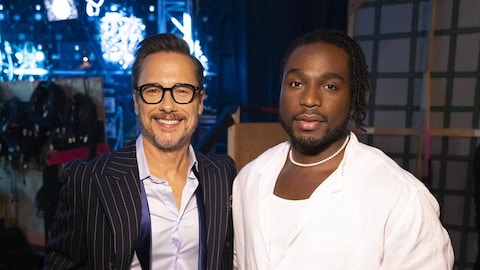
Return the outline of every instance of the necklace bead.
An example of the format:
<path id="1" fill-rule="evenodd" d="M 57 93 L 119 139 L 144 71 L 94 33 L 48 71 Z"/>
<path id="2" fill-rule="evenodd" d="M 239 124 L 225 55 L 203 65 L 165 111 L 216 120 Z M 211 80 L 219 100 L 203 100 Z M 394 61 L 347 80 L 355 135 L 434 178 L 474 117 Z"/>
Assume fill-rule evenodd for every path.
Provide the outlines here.
<path id="1" fill-rule="evenodd" d="M 319 165 L 325 163 L 335 157 L 345 148 L 349 141 L 350 135 L 348 135 L 341 147 L 334 153 L 328 157 L 324 159 L 313 163 L 309 163 L 307 164 L 298 162 L 293 159 L 292 152 L 291 148 L 290 147 L 289 154 L 289 160 L 295 165 L 301 167 L 311 167 Z"/>

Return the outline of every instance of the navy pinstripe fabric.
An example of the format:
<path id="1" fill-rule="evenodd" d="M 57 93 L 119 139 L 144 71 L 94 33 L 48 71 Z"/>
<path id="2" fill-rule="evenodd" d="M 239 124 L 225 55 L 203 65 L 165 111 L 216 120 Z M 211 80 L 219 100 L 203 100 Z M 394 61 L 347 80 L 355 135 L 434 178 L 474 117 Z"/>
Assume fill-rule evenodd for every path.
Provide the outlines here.
<path id="1" fill-rule="evenodd" d="M 79 160 L 69 163 L 64 170 L 65 183 L 60 194 L 60 201 L 48 239 L 47 252 L 44 263 L 44 269 L 129 269 L 137 242 L 141 210 L 139 178 L 135 152 L 135 144 L 130 144 L 121 150 L 99 156 L 90 162 Z M 199 180 L 203 188 L 204 195 L 207 235 L 207 269 L 232 269 L 233 253 L 233 229 L 231 219 L 230 197 L 233 180 L 236 174 L 235 162 L 227 155 L 206 156 L 200 153 L 196 153 L 199 164 Z"/>

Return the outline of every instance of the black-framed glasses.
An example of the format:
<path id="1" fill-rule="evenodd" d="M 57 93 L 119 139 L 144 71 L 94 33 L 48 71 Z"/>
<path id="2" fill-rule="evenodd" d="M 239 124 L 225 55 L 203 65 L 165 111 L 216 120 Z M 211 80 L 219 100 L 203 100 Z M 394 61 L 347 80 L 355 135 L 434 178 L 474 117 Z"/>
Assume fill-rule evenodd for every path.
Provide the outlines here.
<path id="1" fill-rule="evenodd" d="M 182 83 L 176 84 L 172 87 L 168 88 L 164 87 L 159 84 L 155 83 L 148 83 L 137 87 L 134 89 L 139 92 L 142 99 L 145 103 L 150 104 L 156 104 L 160 103 L 163 99 L 165 92 L 170 92 L 173 99 L 176 103 L 181 104 L 187 104 L 192 102 L 195 96 L 196 91 L 203 89 L 200 87 L 189 84 L 184 84 Z"/>

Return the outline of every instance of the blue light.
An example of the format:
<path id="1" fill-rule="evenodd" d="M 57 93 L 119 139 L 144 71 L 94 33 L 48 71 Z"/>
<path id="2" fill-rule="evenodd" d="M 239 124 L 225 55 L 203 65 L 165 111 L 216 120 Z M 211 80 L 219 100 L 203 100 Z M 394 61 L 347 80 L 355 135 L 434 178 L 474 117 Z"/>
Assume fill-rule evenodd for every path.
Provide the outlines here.
<path id="1" fill-rule="evenodd" d="M 54 21 L 72 19 L 78 19 L 78 12 L 74 2 L 74 0 L 44 0 L 45 8 L 47 11 L 47 17 L 49 21 Z M 41 8 L 38 4 L 35 8 L 36 8 L 38 12 Z"/>
<path id="2" fill-rule="evenodd" d="M 51 7 L 51 10 L 58 20 L 63 20 L 68 19 L 71 13 L 70 6 L 68 2 L 69 1 L 62 0 L 53 0 Z"/>
<path id="3" fill-rule="evenodd" d="M 143 23 L 141 19 L 134 16 L 127 16 L 122 12 L 107 12 L 100 20 L 99 28 L 100 34 L 102 54 L 105 61 L 118 65 L 120 68 L 125 70 L 129 68 L 133 62 L 134 58 L 133 54 L 136 44 L 142 40 L 143 40 L 146 27 Z"/>
<path id="4" fill-rule="evenodd" d="M 37 13 L 34 14 L 34 19 L 37 21 L 41 21 L 42 19 L 42 14 L 41 14 L 37 12 Z"/>
<path id="5" fill-rule="evenodd" d="M 193 40 L 192 31 L 192 22 L 190 14 L 184 12 L 182 18 L 183 19 L 183 23 L 178 20 L 177 18 L 173 17 L 171 18 L 171 22 L 181 31 L 183 35 L 183 39 L 188 43 L 191 49 L 191 53 L 195 56 L 201 61 L 204 66 L 206 72 L 209 70 L 208 59 L 204 54 L 201 48 L 199 40 Z"/>

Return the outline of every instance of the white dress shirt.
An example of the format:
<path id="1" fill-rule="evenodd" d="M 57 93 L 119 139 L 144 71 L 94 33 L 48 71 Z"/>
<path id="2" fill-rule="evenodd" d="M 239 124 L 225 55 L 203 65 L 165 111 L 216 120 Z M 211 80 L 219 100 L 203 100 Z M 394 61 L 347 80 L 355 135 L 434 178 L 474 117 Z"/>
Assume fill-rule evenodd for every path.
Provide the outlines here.
<path id="1" fill-rule="evenodd" d="M 282 223 L 272 224 L 272 196 L 276 180 L 285 162 L 290 146 L 289 142 L 285 142 L 271 148 L 243 168 L 235 179 L 233 189 L 234 249 L 234 266 L 241 270 L 274 270 L 350 269 L 433 270 L 452 269 L 454 260 L 453 250 L 449 236 L 439 220 L 439 206 L 435 198 L 421 182 L 381 151 L 358 141 L 352 132 L 351 137 L 339 166 L 313 193 L 306 203 L 280 256 L 272 256 L 269 246 L 272 241 L 270 232 L 273 227 L 282 225 Z M 303 179 L 297 179 L 300 185 Z M 291 218 L 285 214 L 284 219 Z"/>
<path id="2" fill-rule="evenodd" d="M 182 193 L 182 197 L 180 209 L 177 209 L 171 188 L 166 180 L 157 178 L 151 175 L 147 164 L 142 141 L 142 136 L 138 136 L 136 143 L 137 157 L 140 178 L 144 183 L 146 193 L 150 212 L 152 232 L 152 265 L 151 269 L 161 269 L 184 270 L 198 269 L 199 249 L 199 221 L 196 197 L 195 192 L 199 183 L 192 170 L 193 166 L 196 166 L 196 159 L 192 145 L 189 149 L 189 154 L 191 158 L 186 184 Z M 135 255 L 130 269 L 140 270 L 141 268 L 137 256 Z"/>

